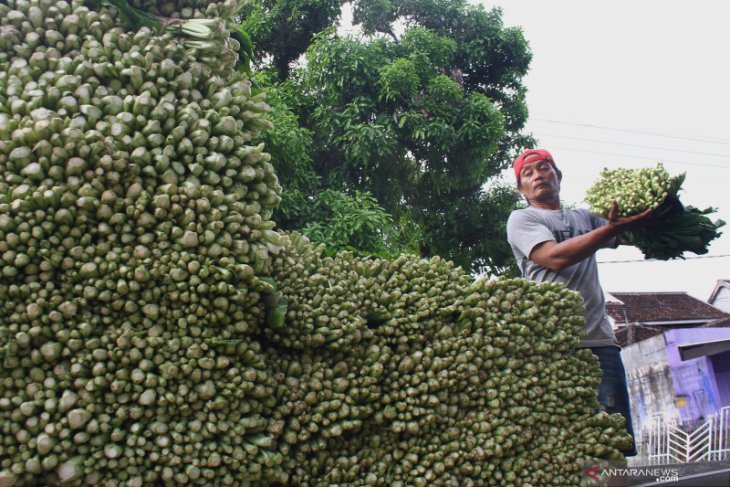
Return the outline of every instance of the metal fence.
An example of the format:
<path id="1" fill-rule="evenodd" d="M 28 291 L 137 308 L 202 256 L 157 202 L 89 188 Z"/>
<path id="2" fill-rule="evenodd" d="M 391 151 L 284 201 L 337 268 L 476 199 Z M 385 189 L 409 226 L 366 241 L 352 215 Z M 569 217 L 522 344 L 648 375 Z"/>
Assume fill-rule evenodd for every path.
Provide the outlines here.
<path id="1" fill-rule="evenodd" d="M 685 425 L 680 425 L 675 421 L 669 422 L 660 416 L 655 416 L 651 424 L 638 439 L 640 456 L 631 463 L 650 465 L 676 463 L 687 463 L 705 461 L 721 461 L 730 459 L 730 407 L 724 407 L 697 427 L 688 430 Z"/>

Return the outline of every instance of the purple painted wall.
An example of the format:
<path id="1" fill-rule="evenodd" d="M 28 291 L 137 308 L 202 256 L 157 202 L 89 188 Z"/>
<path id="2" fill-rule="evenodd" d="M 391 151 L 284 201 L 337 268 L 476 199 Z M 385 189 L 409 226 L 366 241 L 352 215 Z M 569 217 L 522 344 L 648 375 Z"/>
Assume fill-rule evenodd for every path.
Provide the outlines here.
<path id="1" fill-rule="evenodd" d="M 719 367 L 713 367 L 712 357 L 701 357 L 683 361 L 680 356 L 678 347 L 685 344 L 730 339 L 730 328 L 712 328 L 706 329 L 695 328 L 670 330 L 664 334 L 667 357 L 671 372 L 675 391 L 675 404 L 679 411 L 682 422 L 689 422 L 704 419 L 724 406 L 730 405 L 728 386 L 728 372 L 724 361 L 719 361 Z"/>
<path id="2" fill-rule="evenodd" d="M 710 359 L 712 367 L 715 377 L 720 401 L 723 406 L 730 405 L 730 351 L 714 355 Z"/>

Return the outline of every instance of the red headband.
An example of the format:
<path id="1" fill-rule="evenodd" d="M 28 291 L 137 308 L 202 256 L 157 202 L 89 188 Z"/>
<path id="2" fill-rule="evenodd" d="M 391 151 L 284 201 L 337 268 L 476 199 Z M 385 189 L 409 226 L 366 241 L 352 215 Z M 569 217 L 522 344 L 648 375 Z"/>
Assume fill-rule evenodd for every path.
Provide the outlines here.
<path id="1" fill-rule="evenodd" d="M 515 175 L 518 181 L 522 167 L 526 164 L 538 161 L 544 160 L 550 163 L 557 172 L 558 169 L 551 155 L 546 149 L 530 149 L 525 151 L 516 158 L 513 164 Z"/>

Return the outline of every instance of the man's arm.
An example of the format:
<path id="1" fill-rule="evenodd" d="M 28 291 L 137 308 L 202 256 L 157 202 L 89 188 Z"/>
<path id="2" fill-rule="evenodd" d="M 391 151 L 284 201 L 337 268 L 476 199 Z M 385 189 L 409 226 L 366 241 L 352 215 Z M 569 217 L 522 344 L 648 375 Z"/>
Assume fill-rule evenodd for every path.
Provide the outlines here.
<path id="1" fill-rule="evenodd" d="M 619 236 L 621 232 L 638 225 L 648 222 L 652 217 L 653 210 L 647 210 L 640 214 L 627 217 L 616 217 L 617 208 L 614 202 L 609 215 L 608 223 L 585 234 L 568 239 L 558 243 L 554 240 L 544 242 L 534 247 L 529 256 L 530 260 L 550 270 L 559 271 L 589 257 L 615 237 Z"/>

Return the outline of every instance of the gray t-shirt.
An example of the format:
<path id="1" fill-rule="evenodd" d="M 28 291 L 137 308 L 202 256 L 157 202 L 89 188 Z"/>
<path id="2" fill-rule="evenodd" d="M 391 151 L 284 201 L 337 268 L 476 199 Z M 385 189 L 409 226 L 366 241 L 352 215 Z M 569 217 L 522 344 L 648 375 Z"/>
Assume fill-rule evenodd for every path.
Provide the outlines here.
<path id="1" fill-rule="evenodd" d="M 605 311 L 605 299 L 599 280 L 595 254 L 571 266 L 559 271 L 550 270 L 537 264 L 529 259 L 530 252 L 540 243 L 553 240 L 559 243 L 567 239 L 587 233 L 605 224 L 606 220 L 596 216 L 584 209 L 568 210 L 553 210 L 529 207 L 511 212 L 507 225 L 508 239 L 523 277 L 539 282 L 564 282 L 568 288 L 579 292 L 584 298 L 586 324 L 585 329 L 586 335 L 581 343 L 580 347 L 619 346 Z M 615 247 L 617 242 L 613 239 L 605 247 Z"/>

